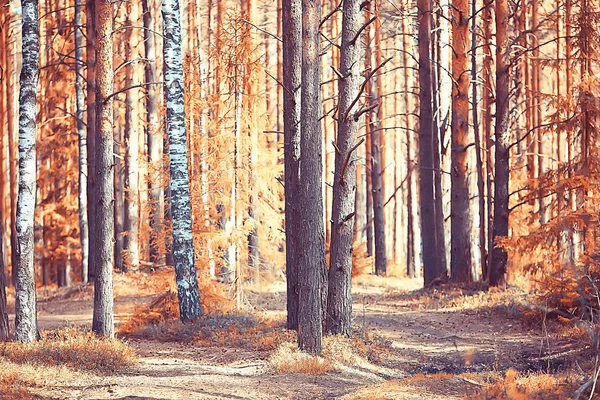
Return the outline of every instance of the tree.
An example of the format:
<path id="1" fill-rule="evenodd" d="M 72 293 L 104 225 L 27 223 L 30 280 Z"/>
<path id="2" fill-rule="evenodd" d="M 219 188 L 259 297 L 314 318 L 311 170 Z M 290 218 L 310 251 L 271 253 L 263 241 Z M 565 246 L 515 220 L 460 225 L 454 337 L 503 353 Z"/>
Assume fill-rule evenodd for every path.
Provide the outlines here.
<path id="1" fill-rule="evenodd" d="M 87 86 L 86 107 L 87 111 L 86 120 L 86 143 L 88 160 L 87 161 L 88 171 L 87 178 L 87 204 L 89 253 L 88 275 L 87 279 L 90 281 L 94 280 L 97 260 L 96 245 L 92 246 L 92 240 L 96 231 L 95 227 L 97 202 L 95 197 L 96 193 L 95 158 L 96 160 L 96 96 L 96 41 L 95 0 L 86 0 L 86 76 Z"/>
<path id="2" fill-rule="evenodd" d="M 38 4 L 37 0 L 22 0 L 22 48 L 23 60 L 20 77 L 19 108 L 19 138 L 18 142 L 19 162 L 18 198 L 16 213 L 17 242 L 15 247 L 17 263 L 15 281 L 15 340 L 22 342 L 32 342 L 38 337 L 37 326 L 37 315 L 36 292 L 34 264 L 34 220 L 36 184 L 36 118 L 37 110 L 36 97 L 39 78 L 39 46 Z"/>
<path id="3" fill-rule="evenodd" d="M 431 0 L 417 0 L 418 14 L 418 42 L 419 64 L 418 70 L 419 92 L 419 169 L 419 183 L 422 236 L 424 280 L 426 286 L 436 279 L 445 275 L 442 261 L 443 243 L 439 243 L 438 226 L 437 220 L 440 216 L 436 215 L 434 182 L 435 168 L 434 159 L 439 151 L 439 145 L 434 137 L 432 101 L 431 60 L 430 52 L 431 38 Z"/>
<path id="4" fill-rule="evenodd" d="M 509 111 L 509 57 L 507 29 L 509 21 L 508 0 L 496 0 L 496 38 L 497 42 L 496 51 L 496 105 L 495 142 L 495 161 L 494 170 L 495 174 L 493 234 L 494 240 L 508 235 L 509 199 Z M 492 251 L 492 261 L 490 267 L 490 286 L 503 286 L 505 282 L 506 268 L 508 256 L 503 248 L 495 246 Z"/>
<path id="5" fill-rule="evenodd" d="M 150 219 L 151 232 L 150 237 L 150 259 L 152 263 L 160 264 L 164 258 L 160 251 L 159 244 L 162 233 L 162 221 L 164 214 L 164 203 L 163 190 L 160 180 L 157 176 L 162 167 L 162 133 L 159 128 L 158 99 L 156 87 L 156 61 L 145 62 L 145 78 L 146 84 L 145 109 L 146 113 L 145 132 L 147 138 L 148 156 L 150 167 L 149 189 Z M 153 11 L 149 5 L 149 0 L 142 0 L 144 47 L 145 57 L 150 60 L 156 60 L 155 34 L 152 30 L 156 29 L 153 16 Z"/>
<path id="6" fill-rule="evenodd" d="M 357 36 L 362 25 L 360 0 L 346 0 L 343 5 L 341 56 L 339 71 L 341 75 L 338 85 L 339 98 L 338 109 L 338 128 L 336 146 L 332 210 L 330 264 L 329 273 L 326 329 L 329 334 L 339 334 L 350 337 L 352 333 L 351 317 L 352 307 L 351 283 L 356 191 L 356 167 L 357 159 L 353 154 L 363 141 L 358 141 L 358 114 L 353 112 L 354 101 L 359 95 L 359 64 L 361 52 L 360 40 Z"/>
<path id="7" fill-rule="evenodd" d="M 322 156 L 322 136 L 320 120 L 321 103 L 320 98 L 320 44 L 321 0 L 302 0 L 303 23 L 302 32 L 302 80 L 300 152 L 303 156 L 300 163 L 300 211 L 301 219 L 298 227 L 299 249 L 298 258 L 299 300 L 298 341 L 301 350 L 311 353 L 320 353 L 322 349 L 322 325 L 323 297 L 325 289 L 326 270 L 322 188 L 323 175 Z"/>
<path id="8" fill-rule="evenodd" d="M 94 195 L 92 201 L 96 201 L 94 229 L 90 238 L 95 248 L 93 256 L 95 260 L 94 273 L 94 306 L 92 328 L 97 334 L 109 337 L 114 337 L 113 292 L 113 274 L 115 229 L 114 224 L 114 163 L 113 148 L 114 144 L 113 133 L 113 89 L 114 83 L 113 60 L 113 9 L 111 0 L 95 0 L 96 66 L 95 74 L 96 86 L 95 173 Z"/>
<path id="9" fill-rule="evenodd" d="M 301 103 L 302 45 L 302 5 L 301 0 L 291 0 L 282 2 L 283 70 L 284 155 L 285 189 L 286 276 L 287 288 L 287 328 L 294 330 L 298 329 L 298 259 L 299 253 L 298 228 L 301 220 L 299 196 L 300 190 L 300 139 L 301 125 L 300 121 Z"/>
<path id="10" fill-rule="evenodd" d="M 84 65 L 83 52 L 83 21 L 82 23 L 83 7 L 79 2 L 75 7 L 74 23 L 76 74 L 75 94 L 76 100 L 76 125 L 78 138 L 79 150 L 78 166 L 79 172 L 78 200 L 79 202 L 79 221 L 81 249 L 82 254 L 81 259 L 82 279 L 85 284 L 88 280 L 89 250 L 88 203 L 87 181 L 88 173 L 87 148 L 87 138 L 84 119 L 84 101 L 85 103 L 83 69 Z"/>
<path id="11" fill-rule="evenodd" d="M 471 218 L 470 199 L 468 179 L 468 151 L 469 111 L 469 91 L 470 81 L 468 61 L 468 55 L 470 44 L 468 28 L 469 20 L 469 5 L 467 0 L 455 0 L 452 4 L 453 25 L 452 30 L 452 69 L 453 81 L 451 131 L 452 135 L 451 152 L 451 279 L 456 282 L 469 282 L 473 281 L 471 263 Z"/>
<path id="12" fill-rule="evenodd" d="M 194 260 L 194 246 L 192 232 L 191 209 L 190 201 L 184 100 L 180 13 L 178 0 L 163 0 L 162 5 L 164 45 L 164 88 L 167 112 L 167 132 L 169 148 L 171 208 L 173 224 L 172 235 L 172 250 L 177 282 L 180 318 L 184 322 L 189 322 L 202 315 L 202 310 Z"/>

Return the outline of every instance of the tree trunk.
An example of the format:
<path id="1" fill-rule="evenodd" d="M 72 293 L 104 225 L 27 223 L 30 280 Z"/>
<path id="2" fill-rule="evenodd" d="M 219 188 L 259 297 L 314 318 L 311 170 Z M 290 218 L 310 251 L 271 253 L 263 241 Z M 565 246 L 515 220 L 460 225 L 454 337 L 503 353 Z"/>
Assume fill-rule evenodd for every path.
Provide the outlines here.
<path id="1" fill-rule="evenodd" d="M 452 31 L 452 67 L 453 81 L 451 131 L 452 130 L 451 163 L 451 279 L 455 282 L 469 282 L 473 281 L 471 253 L 471 223 L 470 200 L 468 178 L 468 150 L 469 141 L 468 137 L 469 127 L 468 121 L 469 107 L 469 86 L 468 59 L 467 55 L 470 47 L 468 27 L 469 17 L 469 5 L 467 0 L 454 0 L 452 9 L 454 25 Z"/>
<path id="2" fill-rule="evenodd" d="M 360 39 L 353 40 L 362 25 L 361 0 L 346 0 L 343 4 L 342 35 L 340 67 L 339 71 L 344 78 L 339 80 L 338 127 L 335 158 L 335 171 L 333 185 L 330 260 L 326 327 L 329 334 L 338 334 L 351 337 L 352 331 L 351 317 L 352 309 L 351 282 L 354 224 L 355 218 L 356 174 L 356 157 L 353 153 L 361 143 L 358 139 L 359 119 L 354 117 L 352 103 L 358 95 L 360 74 Z"/>
<path id="3" fill-rule="evenodd" d="M 287 294 L 287 328 L 294 330 L 298 329 L 298 263 L 299 251 L 298 230 L 301 219 L 299 198 L 300 190 L 300 124 L 302 53 L 302 6 L 300 0 L 283 1 L 282 9 L 283 65 L 284 139 L 285 198 L 286 268 Z"/>
<path id="4" fill-rule="evenodd" d="M 508 0 L 497 0 L 496 5 L 497 46 L 496 51 L 496 90 L 495 163 L 494 209 L 493 232 L 494 241 L 508 235 L 509 199 L 509 68 L 508 60 L 509 54 L 507 47 L 507 27 L 509 23 Z M 504 286 L 506 281 L 506 267 L 508 255 L 502 248 L 495 246 L 492 251 L 492 262 L 490 268 L 490 286 Z"/>
<path id="5" fill-rule="evenodd" d="M 319 57 L 320 45 L 321 0 L 302 0 L 303 23 L 302 72 L 301 127 L 301 152 L 304 156 L 300 165 L 300 183 L 301 219 L 297 236 L 301 239 L 298 258 L 299 295 L 298 345 L 301 350 L 311 353 L 320 353 L 322 349 L 322 306 L 326 275 L 325 247 L 323 213 L 322 172 L 322 135 L 320 123 L 320 61 Z"/>
<path id="6" fill-rule="evenodd" d="M 192 321 L 202 314 L 202 310 L 194 260 L 194 247 L 192 229 L 187 152 L 187 141 L 185 119 L 181 41 L 180 13 L 178 0 L 164 0 L 162 4 L 164 47 L 164 85 L 167 114 L 167 134 L 169 142 L 171 204 L 173 223 L 173 259 L 175 267 L 179 301 L 180 319 L 184 322 Z"/>
<path id="7" fill-rule="evenodd" d="M 75 87 L 76 101 L 76 124 L 78 139 L 79 150 L 78 167 L 79 175 L 78 196 L 79 206 L 78 210 L 79 214 L 79 220 L 81 251 L 81 261 L 82 279 L 85 284 L 88 280 L 89 246 L 88 215 L 88 208 L 87 204 L 88 200 L 87 185 L 88 168 L 87 161 L 87 140 L 84 119 L 84 104 L 85 103 L 83 69 L 84 65 L 83 52 L 83 39 L 82 6 L 79 2 L 75 7 L 74 23 L 76 74 L 76 83 Z"/>
<path id="8" fill-rule="evenodd" d="M 132 268 L 137 271 L 140 262 L 139 251 L 139 168 L 138 164 L 139 150 L 138 115 L 138 106 L 137 102 L 141 94 L 139 89 L 132 89 L 126 91 L 125 116 L 125 135 L 124 139 L 126 152 L 125 157 L 124 192 L 124 239 L 123 247 L 125 252 L 124 269 Z M 132 64 L 128 64 L 126 73 L 125 86 L 130 87 L 139 85 L 136 72 Z M 137 4 L 133 3 L 128 11 L 128 25 L 135 26 L 138 19 L 138 11 Z M 132 29 L 127 29 L 126 50 L 127 60 L 132 60 Z"/>
<path id="9" fill-rule="evenodd" d="M 37 112 L 36 97 L 39 78 L 39 46 L 38 4 L 37 0 L 22 0 L 22 52 L 23 60 L 20 77 L 19 110 L 19 138 L 18 142 L 19 162 L 18 195 L 16 214 L 16 220 L 17 242 L 15 247 L 17 264 L 15 280 L 15 340 L 22 342 L 32 342 L 38 338 L 35 274 L 34 267 L 34 220 L 36 184 L 36 116 Z"/>
<path id="10" fill-rule="evenodd" d="M 146 92 L 145 101 L 146 116 L 145 125 L 145 134 L 147 138 L 149 169 L 150 173 L 148 178 L 150 211 L 150 261 L 154 264 L 164 264 L 164 255 L 159 247 L 163 233 L 162 223 L 164 216 L 164 199 L 162 183 L 160 177 L 162 169 L 162 147 L 163 137 L 159 126 L 158 97 L 155 83 L 157 79 L 156 62 L 145 62 L 145 69 Z M 156 59 L 155 34 L 156 25 L 152 13 L 153 9 L 149 4 L 151 0 L 142 0 L 144 47 L 145 57 L 151 60 Z"/>
<path id="11" fill-rule="evenodd" d="M 95 278 L 96 265 L 98 260 L 98 255 L 96 245 L 92 245 L 95 228 L 97 202 L 96 193 L 95 161 L 96 155 L 96 60 L 95 0 L 86 0 L 86 59 L 87 69 L 86 73 L 87 89 L 86 103 L 87 113 L 86 123 L 87 139 L 88 170 L 87 177 L 87 191 L 88 195 L 87 204 L 88 228 L 89 236 L 88 240 L 90 245 L 89 250 L 88 281 L 93 281 Z"/>
<path id="12" fill-rule="evenodd" d="M 111 97 L 114 84 L 112 35 L 113 31 L 113 12 L 112 3 L 108 0 L 95 0 L 96 56 L 96 100 L 97 104 L 96 115 L 95 172 L 94 199 L 97 203 L 95 209 L 95 224 L 91 239 L 94 244 L 95 269 L 94 306 L 92 329 L 98 334 L 109 337 L 114 337 L 113 304 L 113 284 L 112 280 L 114 257 L 115 253 L 113 243 L 115 238 L 114 215 L 114 172 L 113 101 Z"/>
<path id="13" fill-rule="evenodd" d="M 434 138 L 432 103 L 432 92 L 430 46 L 431 42 L 431 5 L 430 0 L 417 0 L 419 28 L 418 26 L 419 67 L 418 73 L 419 79 L 420 124 L 419 129 L 419 150 L 420 178 L 419 182 L 423 257 L 424 281 L 426 286 L 436 279 L 444 275 L 441 262 L 443 255 L 439 253 L 437 234 L 437 226 L 435 209 L 434 170 L 434 153 L 439 151 L 439 146 L 433 146 L 438 143 Z"/>

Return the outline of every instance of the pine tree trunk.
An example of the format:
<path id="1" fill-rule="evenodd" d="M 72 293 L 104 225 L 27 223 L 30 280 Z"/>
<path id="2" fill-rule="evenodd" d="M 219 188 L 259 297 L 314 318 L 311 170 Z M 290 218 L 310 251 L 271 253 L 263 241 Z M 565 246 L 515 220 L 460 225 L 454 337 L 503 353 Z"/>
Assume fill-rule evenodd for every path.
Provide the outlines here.
<path id="1" fill-rule="evenodd" d="M 302 5 L 300 0 L 283 1 L 282 9 L 283 65 L 283 89 L 284 147 L 285 193 L 286 272 L 287 290 L 287 328 L 294 330 L 298 329 L 298 292 L 298 263 L 299 251 L 298 230 L 301 219 L 299 198 L 300 188 L 300 125 L 302 52 Z"/>
<path id="2" fill-rule="evenodd" d="M 167 114 L 167 134 L 169 142 L 171 204 L 173 223 L 173 259 L 175 267 L 179 301 L 180 319 L 184 322 L 192 321 L 202 314 L 202 310 L 194 260 L 194 246 L 192 232 L 191 209 L 190 201 L 184 99 L 180 17 L 179 4 L 178 0 L 163 0 L 162 5 L 164 44 L 164 85 Z"/>
<path id="3" fill-rule="evenodd" d="M 112 276 L 115 250 L 113 244 L 115 238 L 114 215 L 114 174 L 113 101 L 111 97 L 114 85 L 112 33 L 113 29 L 113 12 L 112 3 L 108 0 L 95 0 L 96 56 L 96 100 L 97 104 L 96 115 L 95 170 L 94 201 L 96 201 L 94 230 L 90 239 L 94 246 L 95 268 L 94 307 L 92 328 L 97 334 L 109 337 L 114 337 L 113 304 L 113 285 Z"/>
<path id="4" fill-rule="evenodd" d="M 497 46 L 496 51 L 496 91 L 495 164 L 494 211 L 493 235 L 494 239 L 508 235 L 509 199 L 509 83 L 509 67 L 508 62 L 509 52 L 507 48 L 507 27 L 509 23 L 508 0 L 497 0 L 496 5 Z M 495 246 L 492 251 L 492 262 L 490 268 L 490 286 L 504 286 L 506 279 L 507 254 L 502 248 Z"/>
<path id="5" fill-rule="evenodd" d="M 124 192 L 124 241 L 123 245 L 126 257 L 124 264 L 124 270 L 131 268 L 138 270 L 140 261 L 139 252 L 139 171 L 138 158 L 139 154 L 138 111 L 137 101 L 141 96 L 140 89 L 132 89 L 126 91 L 125 126 L 125 135 L 124 139 L 126 152 L 125 157 Z M 126 88 L 139 85 L 133 64 L 129 64 L 126 68 Z M 135 26 L 138 18 L 137 4 L 131 4 L 128 13 L 128 25 Z M 132 30 L 128 28 L 127 35 L 126 52 L 128 61 L 132 59 L 132 53 L 131 45 L 133 37 Z"/>
<path id="6" fill-rule="evenodd" d="M 19 110 L 19 138 L 18 142 L 19 162 L 18 195 L 16 214 L 16 222 L 17 242 L 15 247 L 17 263 L 15 281 L 15 340 L 22 342 L 32 342 L 38 338 L 36 292 L 34 264 L 34 220 L 36 184 L 36 118 L 37 110 L 36 97 L 39 78 L 39 49 L 38 0 L 22 0 L 22 52 L 23 60 L 20 77 Z"/>
<path id="7" fill-rule="evenodd" d="M 87 205 L 88 200 L 87 187 L 88 166 L 87 163 L 87 141 L 84 118 L 84 104 L 85 100 L 83 70 L 84 62 L 82 48 L 83 50 L 83 27 L 82 16 L 83 12 L 81 4 L 76 4 L 74 18 L 75 29 L 74 31 L 75 41 L 76 83 L 75 89 L 76 103 L 76 124 L 79 148 L 78 168 L 79 174 L 78 196 L 79 206 L 79 220 L 81 251 L 81 266 L 83 283 L 87 283 L 88 279 L 89 247 L 89 239 Z"/>
<path id="8" fill-rule="evenodd" d="M 302 72 L 301 127 L 301 152 L 304 156 L 300 165 L 300 182 L 301 220 L 298 228 L 298 237 L 301 238 L 298 257 L 299 299 L 298 345 L 301 350 L 311 353 L 320 353 L 322 349 L 322 312 L 326 275 L 325 247 L 323 213 L 322 172 L 322 133 L 319 119 L 321 106 L 320 99 L 320 44 L 321 0 L 302 0 L 303 23 Z"/>
<path id="9" fill-rule="evenodd" d="M 451 131 L 452 130 L 451 163 L 451 279 L 455 282 L 469 282 L 473 281 L 471 253 L 471 221 L 470 198 L 468 179 L 468 150 L 469 140 L 468 136 L 469 128 L 469 69 L 467 56 L 470 45 L 468 28 L 469 16 L 469 5 L 467 0 L 455 0 L 452 9 L 454 23 L 452 31 L 452 69 L 453 81 Z"/>
<path id="10" fill-rule="evenodd" d="M 95 231 L 96 211 L 97 207 L 95 166 L 96 152 L 96 58 L 95 7 L 95 0 L 86 0 L 86 62 L 87 66 L 86 77 L 87 84 L 86 109 L 87 107 L 86 125 L 87 153 L 88 157 L 87 190 L 88 197 L 87 202 L 88 207 L 87 212 L 88 219 L 89 249 L 88 281 L 94 281 L 98 255 L 93 236 Z"/>
<path id="11" fill-rule="evenodd" d="M 359 122 L 354 116 L 355 109 L 350 108 L 359 91 L 360 65 L 360 39 L 353 40 L 362 25 L 361 0 L 346 0 L 343 5 L 341 56 L 339 71 L 344 78 L 339 81 L 338 126 L 335 159 L 335 171 L 333 185 L 330 260 L 326 327 L 329 334 L 338 334 L 351 337 L 352 331 L 351 317 L 352 309 L 351 282 L 354 224 L 355 220 L 356 164 L 357 157 L 353 153 L 361 143 L 358 139 Z"/>
<path id="12" fill-rule="evenodd" d="M 439 151 L 439 147 L 434 139 L 432 101 L 431 63 L 430 55 L 431 33 L 431 5 L 429 0 L 417 0 L 418 18 L 419 78 L 419 100 L 420 104 L 419 145 L 419 183 L 422 239 L 424 278 L 425 286 L 443 275 L 441 261 L 443 257 L 438 247 L 436 215 L 435 211 L 434 168 L 434 153 Z"/>
<path id="13" fill-rule="evenodd" d="M 155 82 L 157 83 L 156 62 L 145 62 L 145 69 L 146 92 L 145 103 L 146 114 L 145 119 L 145 134 L 147 138 L 149 168 L 150 172 L 148 182 L 149 187 L 150 219 L 150 262 L 160 265 L 164 263 L 164 256 L 160 248 L 163 232 L 162 222 L 164 215 L 164 199 L 163 188 L 160 176 L 162 168 L 162 144 L 163 140 L 162 133 L 159 127 L 158 98 Z M 150 5 L 150 0 L 142 0 L 144 47 L 145 57 L 153 61 L 156 57 L 155 34 L 156 24 L 153 17 L 153 9 Z"/>

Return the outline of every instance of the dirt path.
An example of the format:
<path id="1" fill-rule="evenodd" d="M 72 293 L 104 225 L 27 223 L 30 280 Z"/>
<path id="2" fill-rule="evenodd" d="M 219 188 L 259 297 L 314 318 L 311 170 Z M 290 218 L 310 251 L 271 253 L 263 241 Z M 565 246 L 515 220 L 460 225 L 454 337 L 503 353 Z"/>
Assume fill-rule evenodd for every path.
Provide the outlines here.
<path id="1" fill-rule="evenodd" d="M 131 341 L 139 356 L 139 364 L 116 376 L 93 376 L 75 380 L 68 385 L 46 387 L 40 392 L 49 398 L 98 399 L 310 399 L 351 397 L 361 386 L 370 385 L 383 380 L 375 376 L 348 372 L 316 376 L 296 374 L 280 375 L 269 372 L 266 360 L 269 353 L 229 348 L 204 348 L 186 344 L 145 341 Z M 386 367 L 395 369 L 400 375 L 428 374 L 444 372 L 453 374 L 497 370 L 513 367 L 524 370 L 541 368 L 548 361 L 540 360 L 540 330 L 524 326 L 508 314 L 485 308 L 460 310 L 449 308 L 415 309 L 415 297 L 408 296 L 402 289 L 394 289 L 394 294 L 385 293 L 377 287 L 365 286 L 357 289 L 355 299 L 355 325 L 362 329 L 376 329 L 379 334 L 390 341 L 391 347 L 383 363 Z M 91 326 L 92 301 L 88 288 L 75 296 L 67 298 L 55 297 L 40 303 L 38 320 L 42 329 L 62 327 L 67 322 L 78 325 Z M 408 388 L 402 398 L 461 399 L 473 392 L 472 385 L 464 381 L 459 382 L 444 389 L 437 387 Z M 282 316 L 285 296 L 280 285 L 258 292 L 248 292 L 248 299 L 257 311 Z M 116 299 L 117 321 L 125 319 L 132 311 L 134 305 L 149 301 L 144 298 L 125 296 Z M 414 288 L 416 282 L 405 282 L 405 287 Z"/>

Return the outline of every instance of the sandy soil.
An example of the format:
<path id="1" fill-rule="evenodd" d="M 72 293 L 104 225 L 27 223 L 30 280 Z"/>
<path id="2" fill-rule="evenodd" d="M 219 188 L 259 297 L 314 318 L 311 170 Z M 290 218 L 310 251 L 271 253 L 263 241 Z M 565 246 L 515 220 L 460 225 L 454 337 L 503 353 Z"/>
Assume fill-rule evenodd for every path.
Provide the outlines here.
<path id="1" fill-rule="evenodd" d="M 419 282 L 407 280 L 367 281 L 356 286 L 354 313 L 356 327 L 367 330 L 377 329 L 378 334 L 389 340 L 390 349 L 382 364 L 403 376 L 438 373 L 460 374 L 466 372 L 497 371 L 512 367 L 523 371 L 563 368 L 567 360 L 557 356 L 550 360 L 546 357 L 548 347 L 558 354 L 569 344 L 555 343 L 550 347 L 539 326 L 526 326 L 505 308 L 475 307 L 448 307 L 448 303 L 423 305 L 427 297 L 409 294 L 409 290 L 418 288 Z M 118 375 L 104 376 L 89 376 L 84 379 L 75 379 L 67 385 L 49 385 L 37 391 L 46 398 L 75 399 L 315 399 L 356 398 L 359 389 L 367 385 L 385 385 L 384 377 L 373 374 L 358 374 L 351 371 L 314 376 L 297 374 L 279 375 L 269 371 L 266 360 L 269 353 L 222 347 L 204 348 L 186 344 L 135 340 L 130 342 L 139 355 L 139 363 Z M 39 322 L 43 330 L 71 324 L 90 326 L 92 309 L 91 288 L 80 287 L 74 291 L 60 295 L 40 295 Z M 438 385 L 407 386 L 404 392 L 388 397 L 382 392 L 381 398 L 432 399 L 458 399 L 471 397 L 478 389 L 477 384 L 457 377 Z M 257 313 L 265 313 L 272 316 L 284 315 L 285 296 L 283 283 L 246 291 L 247 299 Z M 125 295 L 116 298 L 117 323 L 127 318 L 135 305 L 148 302 L 151 297 Z"/>

